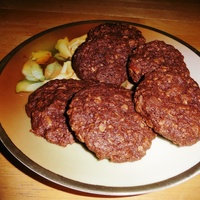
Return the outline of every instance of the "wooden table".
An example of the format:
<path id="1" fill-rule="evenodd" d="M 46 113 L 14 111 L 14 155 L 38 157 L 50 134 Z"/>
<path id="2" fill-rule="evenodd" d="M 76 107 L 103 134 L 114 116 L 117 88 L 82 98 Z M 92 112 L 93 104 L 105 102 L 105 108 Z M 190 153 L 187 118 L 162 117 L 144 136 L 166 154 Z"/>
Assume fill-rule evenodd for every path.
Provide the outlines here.
<path id="1" fill-rule="evenodd" d="M 161 1 L 153 0 L 145 0 L 141 1 L 135 0 L 103 0 L 99 1 L 85 0 L 73 0 L 69 1 L 59 0 L 55 1 L 51 0 L 45 0 L 35 1 L 31 0 L 25 1 L 0 0 L 0 60 L 10 52 L 16 46 L 28 38 L 46 29 L 66 23 L 85 20 L 100 19 L 109 19 L 122 20 L 144 24 L 167 32 L 185 41 L 200 51 L 200 0 L 194 0 L 186 1 L 182 0 L 165 0 Z M 86 195 L 50 184 L 28 171 L 11 156 L 5 148 L 1 144 L 0 164 L 0 200 L 17 200 L 64 199 L 102 199 L 102 197 L 91 195 Z M 117 199 L 148 200 L 195 200 L 200 199 L 200 175 L 199 175 L 175 187 L 157 192 L 138 196 L 126 197 L 121 197 Z M 116 199 L 115 197 L 104 197 L 108 199 Z"/>

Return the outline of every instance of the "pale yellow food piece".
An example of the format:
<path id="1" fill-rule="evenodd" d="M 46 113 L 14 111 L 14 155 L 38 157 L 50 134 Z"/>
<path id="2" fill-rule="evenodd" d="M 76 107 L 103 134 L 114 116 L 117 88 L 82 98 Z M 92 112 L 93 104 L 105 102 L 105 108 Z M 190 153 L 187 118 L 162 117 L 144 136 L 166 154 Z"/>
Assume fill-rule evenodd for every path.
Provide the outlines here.
<path id="1" fill-rule="evenodd" d="M 56 61 L 46 66 L 44 74 L 45 75 L 45 79 L 50 79 L 54 78 L 59 75 L 62 69 L 62 65 L 61 65 Z"/>
<path id="2" fill-rule="evenodd" d="M 17 93 L 22 92 L 32 92 L 34 91 L 44 84 L 46 82 L 35 82 L 24 79 L 24 80 L 18 82 L 16 86 L 16 91 Z"/>
<path id="3" fill-rule="evenodd" d="M 72 66 L 71 61 L 66 61 L 68 62 L 64 62 L 62 69 L 59 75 L 53 78 L 54 79 L 70 79 L 70 78 L 74 79 L 79 80 L 79 79 L 76 75 L 73 69 L 72 70 Z"/>
<path id="4" fill-rule="evenodd" d="M 40 65 L 34 61 L 33 62 L 30 58 L 24 65 L 22 70 L 22 74 L 24 75 L 27 80 L 32 81 L 43 81 L 45 78 L 43 74 L 43 71 Z"/>
<path id="5" fill-rule="evenodd" d="M 47 63 L 48 61 L 52 56 L 51 52 L 47 51 L 40 50 L 36 52 L 33 52 L 31 56 L 28 61 L 24 64 L 22 69 L 22 73 L 25 77 L 25 79 L 18 82 L 16 86 L 16 92 L 31 92 L 35 90 L 47 82 L 51 80 L 58 79 L 74 79 L 79 80 L 79 79 L 72 68 L 71 59 L 74 53 L 77 48 L 81 43 L 85 42 L 87 35 L 85 34 L 86 35 L 72 39 L 71 41 L 66 37 L 63 39 L 59 39 L 54 47 L 60 52 L 54 55 L 57 59 L 67 62 L 64 62 L 63 66 L 61 65 L 56 61 L 47 65 L 45 69 L 42 68 L 41 65 Z"/>
<path id="6" fill-rule="evenodd" d="M 127 89 L 133 89 L 131 88 L 135 85 L 131 84 L 127 79 L 125 82 L 121 84 L 121 86 Z"/>
<path id="7" fill-rule="evenodd" d="M 69 41 L 68 37 L 66 37 L 63 39 L 59 39 L 56 44 L 55 47 L 59 52 L 55 54 L 55 57 L 60 60 L 65 60 L 72 57 L 75 51 L 79 45 L 85 41 L 87 35 L 83 35 L 83 36 L 75 38 L 70 41 Z"/>
<path id="8" fill-rule="evenodd" d="M 31 60 L 32 60 L 39 64 L 45 64 L 52 56 L 51 52 L 47 51 L 40 50 L 36 52 L 32 52 Z"/>
<path id="9" fill-rule="evenodd" d="M 70 51 L 68 46 L 69 42 L 68 38 L 66 37 L 63 39 L 59 39 L 56 44 L 55 46 L 55 50 L 56 48 L 59 52 L 59 53 L 55 55 L 59 55 L 59 56 L 67 59 L 68 58 L 72 56 L 71 52 Z"/>

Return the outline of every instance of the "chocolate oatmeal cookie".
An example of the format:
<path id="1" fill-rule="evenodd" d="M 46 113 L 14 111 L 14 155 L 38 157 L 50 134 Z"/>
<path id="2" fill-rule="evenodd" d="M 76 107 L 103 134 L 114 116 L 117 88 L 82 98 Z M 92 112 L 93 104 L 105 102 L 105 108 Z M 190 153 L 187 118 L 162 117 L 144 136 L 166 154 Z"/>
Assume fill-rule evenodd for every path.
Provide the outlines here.
<path id="1" fill-rule="evenodd" d="M 135 104 L 136 110 L 145 120 L 149 127 L 153 128 L 155 132 L 159 133 L 161 135 L 176 144 L 180 146 L 186 146 L 194 144 L 200 140 L 200 90 L 198 85 L 191 77 L 187 77 L 182 75 L 172 68 L 166 67 L 163 66 L 145 76 L 144 80 L 140 83 L 136 90 L 134 97 Z"/>
<path id="2" fill-rule="evenodd" d="M 162 66 L 168 66 L 173 67 L 181 74 L 183 74 L 187 76 L 189 75 L 189 71 L 186 66 L 183 55 L 175 48 L 171 45 L 165 43 L 164 41 L 155 40 L 148 43 L 141 45 L 136 49 L 133 51 L 129 59 L 129 61 L 127 65 L 129 74 L 132 79 L 136 83 L 140 81 L 143 76 L 153 71 Z"/>
<path id="3" fill-rule="evenodd" d="M 69 121 L 72 129 L 75 133 L 76 137 L 82 142 L 86 144 L 87 148 L 91 151 L 95 153 L 98 159 L 108 159 L 113 162 L 125 162 L 139 160 L 146 154 L 147 149 L 149 149 L 152 141 L 155 137 L 155 135 L 149 127 L 145 123 L 140 115 L 135 112 L 132 100 L 132 92 L 121 87 L 103 83 L 97 83 L 83 89 L 76 93 L 71 102 L 67 113 L 69 116 Z"/>
<path id="4" fill-rule="evenodd" d="M 73 68 L 79 78 L 85 80 L 90 80 L 120 85 L 127 79 L 127 70 L 126 66 L 127 64 L 128 58 L 133 48 L 135 48 L 139 45 L 145 43 L 145 40 L 140 31 L 134 27 L 128 24 L 124 23 L 105 23 L 107 24 L 102 24 L 92 29 L 88 32 L 88 36 L 85 42 L 80 45 L 75 52 L 72 61 Z"/>
<path id="5" fill-rule="evenodd" d="M 112 39 L 104 37 L 96 38 L 83 44 L 79 46 L 74 55 L 73 60 L 73 66 L 74 70 L 79 78 L 85 80 L 90 80 L 109 83 L 114 84 L 121 85 L 127 78 L 127 74 L 126 65 L 128 57 L 130 53 L 130 49 L 127 43 L 125 43 L 120 39 L 116 37 Z"/>
<path id="6" fill-rule="evenodd" d="M 61 146 L 65 146 L 74 142 L 74 139 L 68 126 L 67 126 L 65 114 L 67 103 L 76 92 L 83 88 L 86 84 L 85 82 L 71 79 L 67 80 L 65 78 L 61 80 L 53 80 L 48 82 L 44 85 L 37 89 L 37 90 L 30 94 L 28 101 L 25 107 L 27 115 L 31 118 L 31 123 L 32 127 L 31 131 L 36 135 L 44 137 L 47 141 Z"/>

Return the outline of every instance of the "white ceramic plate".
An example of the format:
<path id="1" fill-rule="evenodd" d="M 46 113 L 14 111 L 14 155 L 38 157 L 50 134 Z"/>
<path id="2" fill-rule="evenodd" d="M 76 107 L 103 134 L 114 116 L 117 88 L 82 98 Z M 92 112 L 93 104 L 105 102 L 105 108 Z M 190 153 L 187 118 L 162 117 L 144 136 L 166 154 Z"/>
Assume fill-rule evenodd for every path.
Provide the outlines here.
<path id="1" fill-rule="evenodd" d="M 0 118 L 1 122 L 0 133 L 0 137 L 2 142 L 9 151 L 22 163 L 28 168 L 42 177 L 57 184 L 71 189 L 94 194 L 119 196 L 126 195 L 133 195 L 156 191 L 173 186 L 192 177 L 200 172 L 200 142 L 190 147 L 178 147 L 159 137 L 154 140 L 150 150 L 147 151 L 147 155 L 140 160 L 135 162 L 118 164 L 110 162 L 106 160 L 99 161 L 88 151 L 80 144 L 76 143 L 65 148 L 49 143 L 41 137 L 37 137 L 29 131 L 31 127 L 30 120 L 26 115 L 24 107 L 26 103 L 29 94 L 25 93 L 15 94 L 16 83 L 23 78 L 21 70 L 24 63 L 33 51 L 44 50 L 53 50 L 57 40 L 66 36 L 72 39 L 86 33 L 90 28 L 106 21 L 87 21 L 68 24 L 50 29 L 39 34 L 29 39 L 18 46 L 3 59 L 0 65 L 1 72 L 0 87 Z M 139 24 L 131 23 L 141 30 L 147 41 L 158 39 L 173 45 L 182 52 L 192 77 L 200 84 L 200 53 L 189 45 L 179 39 L 159 30 Z"/>

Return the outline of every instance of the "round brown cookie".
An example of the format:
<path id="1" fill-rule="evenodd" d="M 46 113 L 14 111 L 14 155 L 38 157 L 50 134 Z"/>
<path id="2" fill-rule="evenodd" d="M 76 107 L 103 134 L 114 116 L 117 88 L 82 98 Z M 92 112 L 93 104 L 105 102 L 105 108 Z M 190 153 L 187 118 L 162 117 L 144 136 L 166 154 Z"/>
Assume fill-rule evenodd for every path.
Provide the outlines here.
<path id="1" fill-rule="evenodd" d="M 162 66 L 168 66 L 176 68 L 177 71 L 182 74 L 189 75 L 189 71 L 186 66 L 183 55 L 175 48 L 171 45 L 165 43 L 164 41 L 155 40 L 148 43 L 141 45 L 136 49 L 131 54 L 127 65 L 129 74 L 133 81 L 137 83 L 138 82 L 139 82 L 144 75 L 153 71 Z"/>
<path id="2" fill-rule="evenodd" d="M 136 111 L 143 117 L 148 125 L 154 129 L 154 131 L 176 144 L 182 146 L 192 145 L 200 140 L 200 90 L 198 85 L 190 76 L 186 77 L 179 74 L 173 67 L 170 70 L 169 67 L 160 67 L 160 68 L 152 72 L 145 76 L 144 80 L 140 83 L 136 90 L 134 97 Z"/>
<path id="3" fill-rule="evenodd" d="M 74 139 L 66 123 L 66 117 L 64 116 L 66 108 L 68 102 L 75 93 L 86 85 L 86 82 L 71 79 L 67 80 L 63 79 L 61 80 L 53 80 L 48 82 L 29 95 L 28 102 L 25 107 L 27 115 L 31 118 L 31 124 L 32 128 L 31 131 L 36 135 L 44 137 L 47 141 L 61 146 L 65 146 L 74 142 Z"/>
<path id="4" fill-rule="evenodd" d="M 155 137 L 155 135 L 149 127 L 145 123 L 139 114 L 135 112 L 132 100 L 132 92 L 129 90 L 109 84 L 102 83 L 98 83 L 85 88 L 79 91 L 73 98 L 69 106 L 67 113 L 69 116 L 69 121 L 72 129 L 75 133 L 76 137 L 82 142 L 85 143 L 88 149 L 95 153 L 98 159 L 108 159 L 114 162 L 123 162 L 139 160 L 146 154 L 147 149 L 149 149 L 152 141 Z"/>
<path id="5" fill-rule="evenodd" d="M 87 80 L 91 80 L 100 82 L 104 82 L 113 84 L 120 85 L 127 79 L 127 71 L 126 66 L 128 57 L 130 53 L 130 48 L 128 44 L 116 36 L 110 37 L 99 37 L 81 44 L 77 49 L 74 54 L 72 62 L 74 70 L 77 75 L 80 79 Z"/>
<path id="6" fill-rule="evenodd" d="M 129 45 L 131 49 L 135 48 L 140 45 L 145 43 L 146 40 L 145 39 L 140 30 L 139 30 L 134 26 L 129 23 L 126 23 L 120 22 L 118 23 L 107 23 L 101 24 L 91 29 L 88 33 L 87 40 L 92 40 L 97 37 L 103 37 L 101 36 L 109 37 L 114 35 L 126 41 Z"/>

